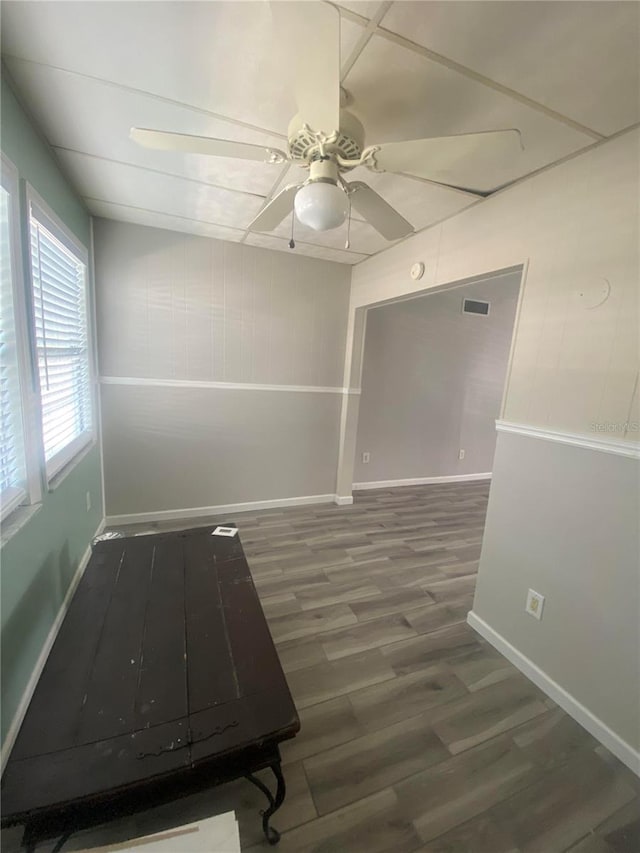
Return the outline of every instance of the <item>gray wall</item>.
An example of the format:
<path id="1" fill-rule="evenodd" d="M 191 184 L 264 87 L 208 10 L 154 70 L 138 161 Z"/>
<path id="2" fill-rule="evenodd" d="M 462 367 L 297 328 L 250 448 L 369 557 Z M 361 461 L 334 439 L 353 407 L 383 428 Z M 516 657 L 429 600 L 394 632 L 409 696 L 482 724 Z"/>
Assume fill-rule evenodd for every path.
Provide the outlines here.
<path id="1" fill-rule="evenodd" d="M 107 220 L 95 221 L 95 247 L 100 374 L 109 380 L 102 385 L 106 510 L 108 516 L 213 506 L 222 504 L 334 493 L 337 466 L 340 394 L 318 389 L 341 388 L 351 268 L 330 262 Z M 251 388 L 245 386 L 298 386 L 299 390 Z M 242 388 L 217 387 L 211 383 L 238 383 Z"/>
<path id="2" fill-rule="evenodd" d="M 638 509 L 630 499 L 638 473 L 638 461 L 560 443 L 542 457 L 532 447 L 561 432 L 579 439 L 608 438 L 623 449 L 638 447 L 639 431 L 624 426 L 640 422 L 638 302 L 639 291 L 638 192 L 640 130 L 636 128 L 537 174 L 353 267 L 348 352 L 359 352 L 358 312 L 366 307 L 432 288 L 525 264 L 526 275 L 509 373 L 503 420 L 543 434 L 520 444 L 527 458 L 513 454 L 502 463 L 500 439 L 493 471 L 491 506 L 485 530 L 486 547 L 480 560 L 477 614 L 517 652 L 521 652 L 607 726 L 636 745 L 638 731 L 630 731 L 628 703 L 638 689 L 638 674 L 629 672 L 629 651 L 637 640 L 638 613 L 628 606 L 639 585 L 637 521 L 630 513 Z M 555 573 L 549 613 L 540 624 L 523 613 L 522 591 L 530 587 L 545 594 L 551 572 Z M 344 403 L 342 447 L 349 448 L 357 419 L 357 405 L 349 394 Z M 598 566 L 585 551 L 599 536 L 612 546 L 612 560 L 598 548 Z M 350 454 L 343 452 L 339 478 L 340 489 L 353 480 Z M 632 470 L 598 482 L 597 473 L 604 464 Z M 425 263 L 424 279 L 414 283 L 407 272 L 419 259 Z M 584 465 L 584 475 L 563 483 L 563 473 Z M 596 423 L 615 425 L 615 431 L 603 436 L 593 430 Z M 602 304 L 603 278 L 611 285 L 610 296 Z M 607 462 L 593 462 L 590 457 L 602 453 Z M 571 591 L 581 607 L 574 607 Z M 558 647 L 567 644 L 566 656 Z"/>
<path id="3" fill-rule="evenodd" d="M 369 310 L 367 319 L 354 479 L 357 483 L 436 476 L 491 472 L 495 446 L 495 422 L 500 410 L 519 290 L 520 274 L 511 274 Z M 462 314 L 462 298 L 486 300 L 492 303 L 488 317 Z M 362 463 L 363 450 L 371 454 L 369 464 Z M 458 460 L 459 449 L 465 449 L 465 460 Z"/>
<path id="4" fill-rule="evenodd" d="M 499 433 L 474 609 L 475 613 L 531 661 L 544 663 L 544 672 L 634 748 L 640 747 L 640 656 L 639 485 L 639 460 L 516 434 Z M 530 586 L 546 598 L 541 622 L 524 613 L 527 591 Z"/>

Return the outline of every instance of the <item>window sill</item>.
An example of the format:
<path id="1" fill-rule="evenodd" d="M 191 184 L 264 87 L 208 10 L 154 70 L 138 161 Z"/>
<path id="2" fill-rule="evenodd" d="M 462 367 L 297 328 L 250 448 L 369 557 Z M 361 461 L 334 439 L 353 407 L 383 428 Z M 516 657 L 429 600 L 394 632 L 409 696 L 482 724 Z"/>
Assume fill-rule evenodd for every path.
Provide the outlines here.
<path id="1" fill-rule="evenodd" d="M 54 492 L 73 471 L 78 464 L 96 447 L 97 442 L 94 436 L 78 451 L 74 457 L 49 480 L 47 488 L 49 493 Z"/>
<path id="2" fill-rule="evenodd" d="M 18 506 L 2 523 L 0 542 L 0 547 L 4 547 L 40 510 L 42 506 L 41 502 L 35 504 Z"/>

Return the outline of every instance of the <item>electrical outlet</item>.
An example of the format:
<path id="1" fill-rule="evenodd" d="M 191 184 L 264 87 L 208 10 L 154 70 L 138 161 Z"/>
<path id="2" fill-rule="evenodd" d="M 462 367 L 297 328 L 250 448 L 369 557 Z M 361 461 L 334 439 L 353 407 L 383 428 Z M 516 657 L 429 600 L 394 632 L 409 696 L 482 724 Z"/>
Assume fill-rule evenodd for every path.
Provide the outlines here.
<path id="1" fill-rule="evenodd" d="M 531 589 L 528 589 L 525 611 L 538 620 L 542 619 L 545 597 Z"/>
<path id="2" fill-rule="evenodd" d="M 459 460 L 464 460 L 465 456 L 465 451 L 464 449 L 460 449 L 459 452 Z"/>
<path id="3" fill-rule="evenodd" d="M 88 513 L 91 509 L 92 504 L 91 503 L 91 495 L 90 491 L 86 491 L 86 509 Z"/>
<path id="4" fill-rule="evenodd" d="M 370 452 L 363 452 L 362 455 L 362 463 L 366 464 L 370 462 Z"/>

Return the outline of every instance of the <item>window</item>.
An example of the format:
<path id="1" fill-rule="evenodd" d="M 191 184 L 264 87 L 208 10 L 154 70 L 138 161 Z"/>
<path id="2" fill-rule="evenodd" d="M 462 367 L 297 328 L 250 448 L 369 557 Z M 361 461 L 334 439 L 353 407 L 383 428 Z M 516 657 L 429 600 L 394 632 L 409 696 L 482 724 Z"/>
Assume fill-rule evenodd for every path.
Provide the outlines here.
<path id="1" fill-rule="evenodd" d="M 48 482 L 87 445 L 93 440 L 92 391 L 91 363 L 88 328 L 88 312 L 86 251 L 31 198 L 30 203 L 30 246 L 35 354 L 40 388 L 42 437 Z"/>
<path id="2" fill-rule="evenodd" d="M 2 520 L 28 497 L 25 455 L 23 410 L 20 376 L 20 357 L 18 343 L 16 299 L 18 286 L 16 241 L 17 227 L 17 176 L 9 163 L 2 157 L 2 182 L 0 190 L 0 247 L 1 269 L 0 296 L 0 499 Z"/>

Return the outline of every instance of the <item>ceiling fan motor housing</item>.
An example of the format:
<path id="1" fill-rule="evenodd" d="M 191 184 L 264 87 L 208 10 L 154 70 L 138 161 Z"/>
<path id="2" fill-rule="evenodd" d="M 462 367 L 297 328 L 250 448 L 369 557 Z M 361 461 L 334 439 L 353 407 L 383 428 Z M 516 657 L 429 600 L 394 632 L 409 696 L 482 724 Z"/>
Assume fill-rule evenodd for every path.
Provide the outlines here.
<path id="1" fill-rule="evenodd" d="M 364 147 L 364 128 L 358 119 L 346 110 L 340 110 L 340 127 L 336 140 L 324 144 L 325 153 L 338 155 L 347 160 L 359 160 Z M 296 115 L 289 124 L 288 133 L 288 141 L 290 154 L 293 159 L 305 161 L 309 163 L 320 158 L 320 152 L 318 148 L 318 141 L 314 132 L 316 128 L 308 128 L 300 115 Z M 324 131 L 327 136 L 332 133 L 333 129 Z"/>

